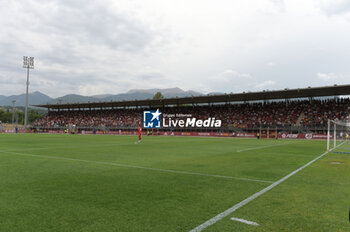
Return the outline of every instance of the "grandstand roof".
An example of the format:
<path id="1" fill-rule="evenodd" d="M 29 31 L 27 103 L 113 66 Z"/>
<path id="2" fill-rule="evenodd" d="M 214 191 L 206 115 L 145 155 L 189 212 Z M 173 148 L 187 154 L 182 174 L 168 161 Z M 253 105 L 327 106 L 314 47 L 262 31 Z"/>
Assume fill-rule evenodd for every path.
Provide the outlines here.
<path id="1" fill-rule="evenodd" d="M 259 92 L 247 92 L 239 93 L 208 96 L 201 96 L 177 98 L 170 98 L 155 100 L 149 100 L 151 99 L 143 100 L 122 101 L 100 102 L 76 103 L 60 104 L 56 104 L 34 105 L 37 107 L 52 109 L 71 109 L 94 108 L 119 107 L 159 107 L 172 105 L 193 104 L 227 103 L 234 102 L 256 101 L 263 100 L 302 98 L 320 97 L 324 97 L 346 95 L 350 95 L 350 85 L 333 85 L 335 86 L 317 87 L 313 87 L 293 89 L 276 90 L 272 91 L 266 90 Z"/>

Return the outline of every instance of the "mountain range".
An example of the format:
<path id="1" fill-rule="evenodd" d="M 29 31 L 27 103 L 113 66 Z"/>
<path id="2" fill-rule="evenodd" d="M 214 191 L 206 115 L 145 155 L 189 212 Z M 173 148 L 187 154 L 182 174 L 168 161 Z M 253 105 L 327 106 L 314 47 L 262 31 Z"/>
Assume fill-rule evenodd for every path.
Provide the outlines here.
<path id="1" fill-rule="evenodd" d="M 24 94 L 19 94 L 21 95 L 16 95 L 6 96 L 0 95 L 0 106 L 11 106 L 13 105 L 13 101 L 17 101 L 15 103 L 16 106 L 25 106 L 26 99 L 26 95 Z M 29 105 L 41 104 L 42 103 L 52 100 L 52 98 L 42 93 L 37 91 L 29 94 Z"/>
<path id="2" fill-rule="evenodd" d="M 152 99 L 152 98 L 156 92 L 161 92 L 165 98 L 180 97 L 196 96 L 200 96 L 204 94 L 191 90 L 185 91 L 179 88 L 167 88 L 165 89 L 134 89 L 127 91 L 129 92 L 114 95 L 112 94 L 107 94 L 90 96 L 86 96 L 74 94 L 70 94 L 60 97 L 56 98 L 52 98 L 38 91 L 29 94 L 29 105 L 52 104 L 78 103 L 95 102 L 114 101 L 133 100 L 137 100 Z M 25 94 L 16 95 L 8 96 L 0 95 L 0 106 L 12 106 L 12 101 L 15 100 L 15 106 L 25 106 Z"/>

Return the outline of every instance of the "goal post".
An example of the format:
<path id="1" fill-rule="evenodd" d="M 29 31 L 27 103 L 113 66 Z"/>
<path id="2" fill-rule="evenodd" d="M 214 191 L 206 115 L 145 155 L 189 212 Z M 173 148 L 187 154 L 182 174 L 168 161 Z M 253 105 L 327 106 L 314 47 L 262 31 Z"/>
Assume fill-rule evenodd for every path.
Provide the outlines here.
<path id="1" fill-rule="evenodd" d="M 345 121 L 328 120 L 327 133 L 327 151 L 329 151 L 338 147 L 348 142 L 349 142 L 350 130 L 350 122 L 346 121 Z"/>

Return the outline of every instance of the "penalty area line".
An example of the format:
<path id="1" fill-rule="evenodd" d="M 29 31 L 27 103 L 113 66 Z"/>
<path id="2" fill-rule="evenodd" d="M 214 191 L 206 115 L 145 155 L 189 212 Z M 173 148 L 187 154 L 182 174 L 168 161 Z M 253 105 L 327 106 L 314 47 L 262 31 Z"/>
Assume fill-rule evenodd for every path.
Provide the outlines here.
<path id="1" fill-rule="evenodd" d="M 321 158 L 327 154 L 334 149 L 334 148 L 320 155 L 303 166 L 292 172 L 284 177 L 258 192 L 252 195 L 240 202 L 228 209 L 219 214 L 200 225 L 189 231 L 190 232 L 199 232 L 203 230 L 221 220 L 238 209 L 252 201 L 278 185 L 297 173 L 299 172 L 308 166 Z M 338 145 L 341 146 L 342 144 Z"/>
<path id="2" fill-rule="evenodd" d="M 122 167 L 139 169 L 155 171 L 161 172 L 172 173 L 189 175 L 193 175 L 211 177 L 217 178 L 230 179 L 244 181 L 256 182 L 267 183 L 273 183 L 273 181 L 254 179 L 239 177 L 210 174 L 201 173 L 185 171 L 178 170 L 164 169 L 148 167 L 124 164 L 109 162 L 98 161 L 70 158 L 55 156 L 40 155 L 27 153 L 23 153 L 6 151 L 1 151 L 0 149 L 0 153 L 11 154 L 25 156 L 36 157 L 54 159 L 58 160 L 75 161 L 81 162 L 98 164 L 114 166 Z"/>
<path id="3" fill-rule="evenodd" d="M 259 224 L 255 222 L 249 221 L 244 219 L 232 217 L 231 220 L 237 221 L 243 223 L 250 225 L 257 226 L 259 226 Z"/>
<path id="4" fill-rule="evenodd" d="M 254 150 L 266 148 L 273 147 L 288 145 L 292 144 L 294 143 L 288 143 L 284 144 L 278 144 L 270 145 L 255 147 L 248 148 L 239 150 L 237 150 L 237 152 L 241 152 L 250 150 Z"/>

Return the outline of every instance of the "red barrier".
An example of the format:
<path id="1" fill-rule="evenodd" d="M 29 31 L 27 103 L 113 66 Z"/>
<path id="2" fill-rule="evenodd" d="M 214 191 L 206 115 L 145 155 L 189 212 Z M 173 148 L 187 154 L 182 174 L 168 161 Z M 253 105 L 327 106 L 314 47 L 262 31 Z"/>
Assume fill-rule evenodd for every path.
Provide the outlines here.
<path id="1" fill-rule="evenodd" d="M 5 129 L 7 130 L 3 130 L 3 133 L 16 133 L 15 129 Z M 28 131 L 22 130 L 24 129 L 20 129 L 16 132 L 19 133 L 27 133 L 25 132 L 30 133 L 30 131 L 26 130 Z"/>
<path id="2" fill-rule="evenodd" d="M 209 137 L 232 137 L 233 135 L 232 133 L 228 133 L 210 132 L 160 132 L 159 135 L 170 136 L 192 136 Z"/>
<path id="3" fill-rule="evenodd" d="M 278 133 L 278 138 L 283 139 L 309 139 L 307 140 L 314 139 L 327 139 L 327 135 L 326 134 L 322 134 L 304 133 L 293 134 L 287 133 L 280 133 L 279 135 Z M 330 135 L 331 140 L 333 137 L 333 135 Z"/>
<path id="4" fill-rule="evenodd" d="M 257 136 L 257 133 L 238 133 L 237 132 L 236 137 L 254 138 L 258 137 Z"/>
<path id="5" fill-rule="evenodd" d="M 64 131 L 62 130 L 63 131 L 59 130 L 49 130 L 48 133 L 53 134 L 64 134 Z"/>
<path id="6" fill-rule="evenodd" d="M 238 133 L 204 132 L 155 132 L 154 135 L 171 136 L 188 136 L 211 137 L 228 137 L 249 138 L 257 138 L 257 133 Z M 299 133 L 278 133 L 278 139 L 322 139 L 322 140 L 327 139 L 327 134 Z M 136 131 L 125 131 L 119 130 L 117 131 L 105 131 L 107 132 L 100 131 L 96 131 L 96 134 L 123 135 L 136 135 L 139 133 Z M 54 134 L 65 134 L 64 130 L 48 130 L 47 133 Z M 83 130 L 79 133 L 84 134 L 94 134 L 92 130 Z M 15 130 L 4 130 L 3 133 L 15 133 Z M 147 131 L 143 131 L 142 134 L 147 136 Z M 19 130 L 18 133 L 24 133 L 24 130 Z M 333 134 L 331 134 L 329 138 L 333 139 Z"/>

